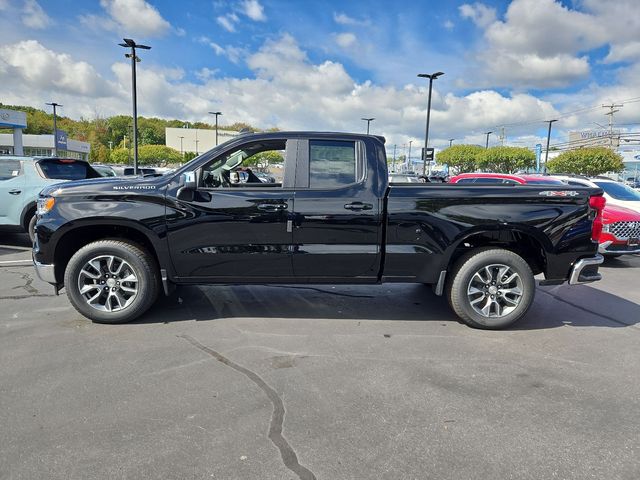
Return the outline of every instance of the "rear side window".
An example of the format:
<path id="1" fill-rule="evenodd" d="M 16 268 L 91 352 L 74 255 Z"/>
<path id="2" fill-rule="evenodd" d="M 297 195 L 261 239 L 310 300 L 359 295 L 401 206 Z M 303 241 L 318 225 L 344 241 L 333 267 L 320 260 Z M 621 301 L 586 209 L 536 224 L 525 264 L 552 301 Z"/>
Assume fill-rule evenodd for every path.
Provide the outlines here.
<path id="1" fill-rule="evenodd" d="M 0 159 L 0 181 L 8 180 L 19 175 L 21 167 L 19 160 Z"/>
<path id="2" fill-rule="evenodd" d="M 470 184 L 475 182 L 475 178 L 461 178 L 455 183 L 458 184 Z"/>
<path id="3" fill-rule="evenodd" d="M 85 162 L 68 159 L 46 159 L 40 161 L 38 164 L 41 171 L 45 177 L 49 179 L 70 180 L 78 180 L 90 178 L 96 178 L 101 176 L 90 165 Z"/>
<path id="4" fill-rule="evenodd" d="M 337 188 L 355 183 L 361 179 L 360 168 L 358 168 L 355 142 L 349 141 L 313 140 L 309 141 L 310 148 L 309 159 L 309 188 Z"/>

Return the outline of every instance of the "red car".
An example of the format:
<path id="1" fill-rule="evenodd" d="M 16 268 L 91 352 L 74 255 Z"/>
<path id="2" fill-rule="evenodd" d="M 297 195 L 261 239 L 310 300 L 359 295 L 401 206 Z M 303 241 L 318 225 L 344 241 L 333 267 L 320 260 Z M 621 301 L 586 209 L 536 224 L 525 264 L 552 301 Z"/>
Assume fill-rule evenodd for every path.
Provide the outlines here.
<path id="1" fill-rule="evenodd" d="M 640 213 L 623 207 L 607 204 L 602 213 L 602 219 L 603 227 L 602 232 L 599 237 L 599 252 L 604 255 L 614 257 L 624 254 L 636 254 L 640 253 Z"/>
<path id="2" fill-rule="evenodd" d="M 551 184 L 549 185 L 565 184 L 559 180 L 545 176 L 539 175 L 521 175 L 511 174 L 489 173 L 463 173 L 450 178 L 449 183 L 472 184 L 480 184 L 484 185 L 491 184 L 519 184 L 540 185 Z"/>
<path id="3" fill-rule="evenodd" d="M 601 219 L 603 228 L 598 238 L 599 242 L 599 252 L 605 256 L 616 257 L 625 254 L 640 254 L 640 213 L 626 208 L 607 204 L 603 210 Z M 518 175 L 491 173 L 468 173 L 455 176 L 450 179 L 450 183 L 469 184 L 520 184 L 539 185 L 543 184 L 556 185 L 567 185 L 561 180 L 551 177 L 536 175 Z"/>

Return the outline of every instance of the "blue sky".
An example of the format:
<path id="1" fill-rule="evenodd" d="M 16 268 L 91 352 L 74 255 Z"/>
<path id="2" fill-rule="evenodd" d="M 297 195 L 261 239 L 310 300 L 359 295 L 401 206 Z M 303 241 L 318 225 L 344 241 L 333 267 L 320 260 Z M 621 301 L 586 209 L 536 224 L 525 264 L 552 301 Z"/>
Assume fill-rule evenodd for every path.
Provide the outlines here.
<path id="1" fill-rule="evenodd" d="M 554 127 L 554 141 L 565 141 L 568 131 L 591 128 L 609 121 L 600 105 L 613 102 L 625 104 L 614 118 L 619 127 L 639 131 L 640 113 L 640 14 L 636 0 L 541 0 L 385 2 L 381 1 L 319 2 L 267 0 L 159 1 L 131 0 L 0 0 L 0 79 L 4 86 L 0 101 L 41 107 L 51 99 L 65 105 L 64 114 L 74 117 L 129 113 L 129 71 L 118 43 L 125 36 L 154 47 L 141 55 L 139 114 L 191 120 L 207 120 L 209 109 L 222 110 L 224 121 L 244 121 L 261 128 L 316 129 L 361 131 L 361 116 L 375 116 L 372 131 L 386 135 L 390 143 L 420 142 L 423 134 L 426 103 L 426 82 L 415 77 L 418 72 L 445 71 L 445 75 L 435 82 L 432 121 L 434 144 L 447 144 L 450 137 L 459 142 L 482 143 L 485 131 L 494 130 L 490 142 L 532 146 L 546 134 L 544 120 L 559 118 Z"/>

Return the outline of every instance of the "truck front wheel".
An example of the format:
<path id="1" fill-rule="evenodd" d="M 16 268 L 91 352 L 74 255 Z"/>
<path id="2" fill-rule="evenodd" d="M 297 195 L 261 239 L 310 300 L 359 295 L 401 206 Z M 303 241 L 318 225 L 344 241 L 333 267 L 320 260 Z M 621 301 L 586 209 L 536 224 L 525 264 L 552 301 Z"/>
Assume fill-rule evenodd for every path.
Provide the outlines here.
<path id="1" fill-rule="evenodd" d="M 524 316 L 530 307 L 535 293 L 535 281 L 531 269 L 525 260 L 514 252 L 504 249 L 485 249 L 470 252 L 459 259 L 453 269 L 447 287 L 447 297 L 452 308 L 459 317 L 470 326 L 483 329 L 502 329 L 512 324 Z"/>
<path id="2" fill-rule="evenodd" d="M 64 282 L 68 298 L 77 311 L 94 322 L 111 324 L 128 322 L 143 314 L 156 300 L 159 290 L 159 284 L 156 265 L 151 255 L 138 246 L 120 240 L 104 240 L 91 243 L 83 247 L 72 256 L 65 271 Z"/>

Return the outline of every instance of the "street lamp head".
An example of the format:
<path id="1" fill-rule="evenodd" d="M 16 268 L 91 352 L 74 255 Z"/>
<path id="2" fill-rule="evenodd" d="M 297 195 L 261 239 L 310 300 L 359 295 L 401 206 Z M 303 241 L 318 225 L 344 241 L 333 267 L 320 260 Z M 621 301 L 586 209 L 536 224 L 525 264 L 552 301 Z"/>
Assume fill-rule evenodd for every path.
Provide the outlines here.
<path id="1" fill-rule="evenodd" d="M 140 44 L 136 44 L 134 40 L 132 39 L 128 39 L 124 38 L 124 43 L 117 44 L 120 46 L 127 48 L 136 48 L 149 50 L 152 47 L 144 45 Z"/>
<path id="2" fill-rule="evenodd" d="M 214 115 L 223 115 L 222 112 L 213 112 L 209 111 L 208 113 Z"/>
<path id="3" fill-rule="evenodd" d="M 361 120 L 370 122 L 371 121 L 375 120 L 375 118 L 373 117 L 371 118 L 361 118 Z"/>
<path id="4" fill-rule="evenodd" d="M 46 103 L 46 105 L 49 105 L 55 107 L 62 107 L 63 105 L 55 103 L 57 102 L 52 102 L 50 103 Z"/>
<path id="5" fill-rule="evenodd" d="M 444 72 L 434 72 L 436 73 L 428 74 L 419 74 L 416 76 L 423 78 L 427 78 L 435 80 L 436 79 L 440 76 L 444 75 Z"/>

